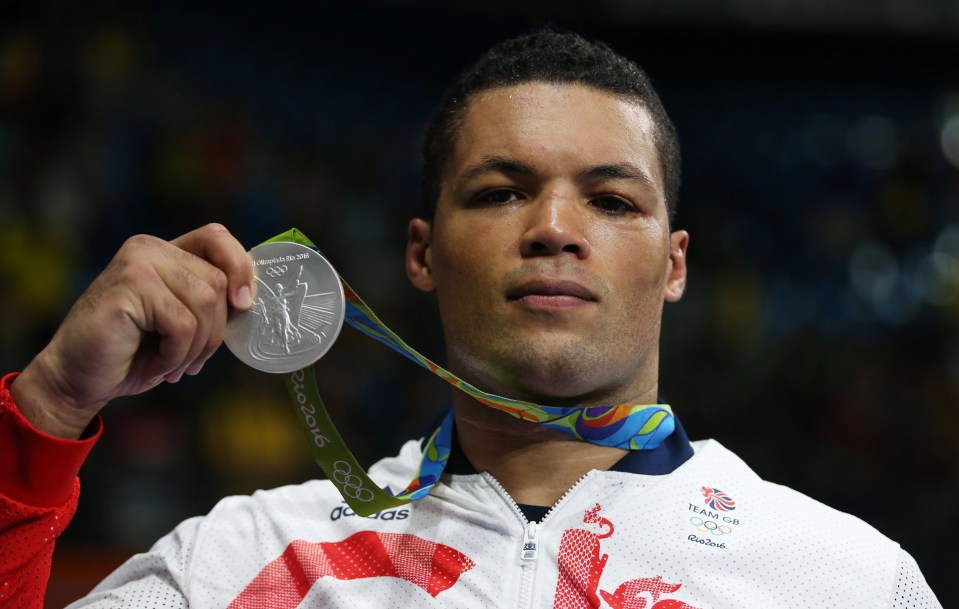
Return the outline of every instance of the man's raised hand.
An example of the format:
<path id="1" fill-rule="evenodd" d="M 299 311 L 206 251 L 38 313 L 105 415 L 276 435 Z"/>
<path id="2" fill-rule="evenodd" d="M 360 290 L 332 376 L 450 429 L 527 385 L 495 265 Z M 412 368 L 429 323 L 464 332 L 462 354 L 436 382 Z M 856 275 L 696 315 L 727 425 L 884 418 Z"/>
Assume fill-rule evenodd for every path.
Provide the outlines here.
<path id="1" fill-rule="evenodd" d="M 11 385 L 11 394 L 24 416 L 43 432 L 66 438 L 78 438 L 100 409 L 113 398 L 141 393 L 164 381 L 177 382 L 183 374 L 197 374 L 223 340 L 229 308 L 248 310 L 252 303 L 252 261 L 241 244 L 221 225 L 211 224 L 169 242 L 146 235 L 133 236 L 122 246 L 108 266 L 80 296 L 50 342 Z"/>

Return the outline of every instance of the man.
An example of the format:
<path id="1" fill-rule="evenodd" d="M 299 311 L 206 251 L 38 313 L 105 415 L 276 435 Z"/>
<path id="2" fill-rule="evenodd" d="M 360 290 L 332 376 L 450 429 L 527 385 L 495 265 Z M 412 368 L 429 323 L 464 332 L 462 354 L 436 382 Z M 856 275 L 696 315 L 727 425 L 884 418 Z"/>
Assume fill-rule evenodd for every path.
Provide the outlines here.
<path id="1" fill-rule="evenodd" d="M 442 480 L 425 499 L 366 518 L 351 517 L 330 482 L 320 481 L 224 500 L 206 517 L 187 520 L 150 550 L 123 565 L 77 605 L 95 607 L 381 607 L 424 606 L 682 608 L 757 607 L 938 607 L 910 555 L 864 523 L 762 480 L 715 441 L 689 443 L 679 423 L 660 445 L 637 451 L 588 442 L 502 414 L 459 392 L 453 396 L 457 442 Z M 671 124 L 642 71 L 607 48 L 572 35 L 546 31 L 506 42 L 492 49 L 451 89 L 428 129 L 424 150 L 424 187 L 430 211 L 410 224 L 405 267 L 414 286 L 437 294 L 451 371 L 478 388 L 507 397 L 562 407 L 656 403 L 660 322 L 663 303 L 679 300 L 685 288 L 688 235 L 669 226 L 679 182 L 678 144 Z M 76 471 L 101 430 L 97 413 L 110 400 L 197 373 L 222 340 L 228 309 L 251 308 L 250 258 L 224 228 L 210 225 L 168 243 L 145 236 L 131 238 L 73 308 L 48 347 L 21 373 L 3 380 L 0 450 L 10 464 L 1 473 L 0 601 L 39 608 L 55 537 L 68 522 L 77 499 Z M 379 484 L 401 489 L 415 474 L 421 446 L 412 442 L 370 470 Z"/>

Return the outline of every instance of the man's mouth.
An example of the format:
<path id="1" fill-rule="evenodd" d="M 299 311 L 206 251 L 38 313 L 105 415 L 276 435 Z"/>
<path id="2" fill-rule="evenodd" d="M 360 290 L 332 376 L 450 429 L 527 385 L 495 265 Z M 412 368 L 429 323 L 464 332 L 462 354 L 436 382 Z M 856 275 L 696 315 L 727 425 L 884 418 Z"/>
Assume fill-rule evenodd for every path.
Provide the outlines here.
<path id="1" fill-rule="evenodd" d="M 518 301 L 531 306 L 561 307 L 568 306 L 578 306 L 588 302 L 597 302 L 597 297 L 593 292 L 584 286 L 573 281 L 559 280 L 533 280 L 519 285 L 508 290 L 506 296 L 508 301 Z"/>

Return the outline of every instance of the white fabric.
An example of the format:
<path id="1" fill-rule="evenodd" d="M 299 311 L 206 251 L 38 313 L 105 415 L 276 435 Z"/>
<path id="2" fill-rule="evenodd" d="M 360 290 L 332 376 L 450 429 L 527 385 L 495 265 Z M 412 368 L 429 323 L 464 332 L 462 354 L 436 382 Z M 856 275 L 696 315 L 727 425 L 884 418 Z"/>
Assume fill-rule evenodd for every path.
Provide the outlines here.
<path id="1" fill-rule="evenodd" d="M 145 554 L 133 557 L 74 607 L 184 608 L 201 609 L 245 606 L 272 609 L 300 606 L 359 609 L 369 607 L 522 607 L 652 609 L 941 608 L 911 557 L 895 544 L 858 519 L 836 511 L 788 488 L 763 481 L 740 460 L 714 440 L 694 443 L 695 455 L 671 474 L 658 476 L 592 471 L 579 481 L 540 523 L 528 524 L 514 503 L 490 475 L 447 475 L 427 499 L 365 519 L 351 514 L 331 483 L 318 481 L 223 500 L 206 517 L 187 520 Z M 374 479 L 395 489 L 405 486 L 418 465 L 419 443 L 407 442 L 398 457 L 382 460 L 370 470 Z M 709 507 L 703 488 L 718 489 L 723 509 Z M 301 559 L 277 560 L 298 539 Z M 416 560 L 426 552 L 441 557 L 433 570 Z M 392 559 L 386 563 L 370 552 L 380 542 Z"/>

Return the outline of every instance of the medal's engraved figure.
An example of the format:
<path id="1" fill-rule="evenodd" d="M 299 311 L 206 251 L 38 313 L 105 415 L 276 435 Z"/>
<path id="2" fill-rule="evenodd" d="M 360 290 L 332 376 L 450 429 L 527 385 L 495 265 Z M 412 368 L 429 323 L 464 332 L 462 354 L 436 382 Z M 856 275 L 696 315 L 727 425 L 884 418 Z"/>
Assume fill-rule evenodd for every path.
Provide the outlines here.
<path id="1" fill-rule="evenodd" d="M 300 282 L 298 277 L 296 286 L 293 291 L 285 292 L 282 283 L 277 282 L 276 287 L 275 298 L 271 301 L 272 307 L 266 324 L 272 328 L 274 342 L 278 342 L 283 348 L 286 354 L 290 354 L 290 342 L 297 343 L 302 339 L 302 334 L 292 320 L 290 310 L 290 297 L 294 296 L 300 287 L 305 291 L 307 285 Z"/>
<path id="2" fill-rule="evenodd" d="M 260 295 L 255 301 L 253 312 L 256 318 L 255 329 L 249 340 L 249 354 L 255 359 L 263 361 L 274 360 L 297 355 L 313 349 L 322 343 L 332 319 L 332 294 L 309 294 L 309 281 L 303 281 L 304 268 L 301 264 L 295 280 L 279 281 L 285 273 L 266 273 L 276 281 L 271 288 L 260 276 L 256 277 Z"/>
<path id="3" fill-rule="evenodd" d="M 318 343 L 320 337 L 313 333 L 312 337 L 303 333 L 298 325 L 300 313 L 309 285 L 301 280 L 303 269 L 301 265 L 295 284 L 292 288 L 286 288 L 279 280 L 273 289 L 267 288 L 267 294 L 258 300 L 258 311 L 262 316 L 256 338 L 251 342 L 250 351 L 255 357 L 289 355 L 309 348 Z M 264 281 L 257 279 L 263 287 L 267 287 Z"/>

